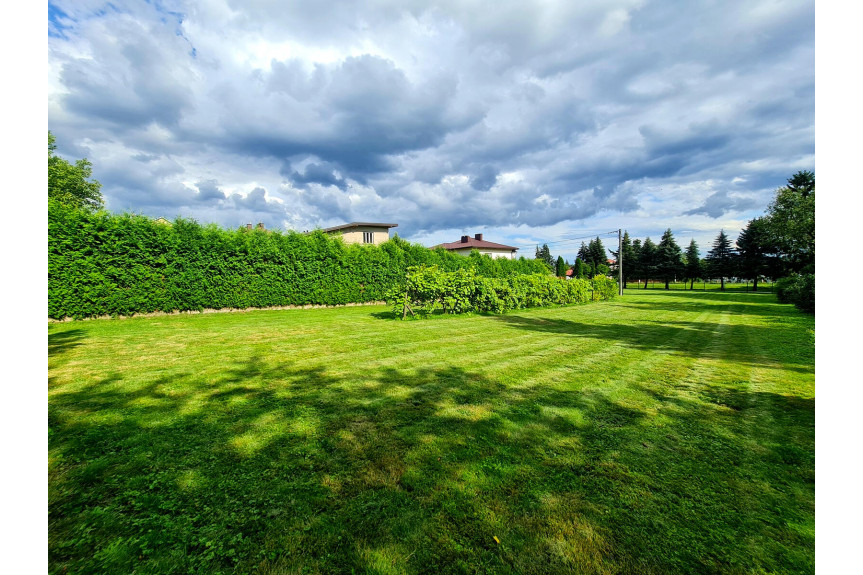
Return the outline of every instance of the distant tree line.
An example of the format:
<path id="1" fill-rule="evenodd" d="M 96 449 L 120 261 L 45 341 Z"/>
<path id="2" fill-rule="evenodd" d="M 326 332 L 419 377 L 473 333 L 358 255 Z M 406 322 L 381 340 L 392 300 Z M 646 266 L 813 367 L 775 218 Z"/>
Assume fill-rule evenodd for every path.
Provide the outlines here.
<path id="1" fill-rule="evenodd" d="M 781 301 L 792 303 L 807 311 L 814 311 L 815 227 L 815 185 L 814 172 L 801 170 L 787 180 L 787 185 L 777 190 L 766 214 L 750 220 L 738 236 L 735 244 L 722 229 L 703 259 L 694 238 L 684 252 L 677 244 L 670 228 L 665 231 L 657 244 L 649 238 L 633 240 L 626 231 L 622 238 L 624 288 L 631 282 L 644 282 L 645 289 L 649 280 L 664 282 L 667 290 L 671 281 L 686 281 L 692 290 L 696 281 L 708 279 L 719 279 L 723 291 L 727 279 L 734 277 L 752 281 L 753 291 L 757 291 L 759 279 L 768 278 L 781 281 L 778 293 Z"/>

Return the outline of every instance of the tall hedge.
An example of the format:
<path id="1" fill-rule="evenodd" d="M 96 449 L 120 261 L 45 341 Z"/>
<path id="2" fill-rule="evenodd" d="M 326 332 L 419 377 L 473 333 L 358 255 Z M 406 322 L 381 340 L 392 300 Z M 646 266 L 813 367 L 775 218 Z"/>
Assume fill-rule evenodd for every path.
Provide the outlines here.
<path id="1" fill-rule="evenodd" d="M 468 257 L 411 244 L 396 237 L 379 246 L 347 244 L 318 230 L 309 234 L 245 229 L 227 230 L 180 217 L 168 225 L 140 215 L 82 211 L 49 200 L 49 317 L 54 319 L 227 308 L 237 309 L 309 304 L 328 305 L 383 301 L 391 288 L 404 282 L 408 266 L 435 265 L 446 271 L 472 268 L 491 278 L 547 272 L 543 263 L 533 259 L 503 260 L 473 254 Z"/>

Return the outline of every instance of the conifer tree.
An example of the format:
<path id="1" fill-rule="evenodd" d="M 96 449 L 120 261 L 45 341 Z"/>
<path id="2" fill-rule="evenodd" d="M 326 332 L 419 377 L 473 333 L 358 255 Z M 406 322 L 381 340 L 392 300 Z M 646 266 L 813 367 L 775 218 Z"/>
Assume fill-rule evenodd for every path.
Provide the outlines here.
<path id="1" fill-rule="evenodd" d="M 684 274 L 686 278 L 690 283 L 690 290 L 692 290 L 694 286 L 694 281 L 703 277 L 703 269 L 698 246 L 695 240 L 692 239 L 685 253 L 685 263 Z"/>
<path id="2" fill-rule="evenodd" d="M 734 251 L 726 234 L 722 229 L 713 244 L 712 248 L 707 254 L 706 258 L 708 265 L 709 274 L 713 277 L 719 277 L 721 281 L 721 291 L 725 291 L 725 278 L 730 276 L 734 273 L 736 261 Z"/>
<path id="3" fill-rule="evenodd" d="M 669 284 L 671 280 L 676 280 L 677 275 L 683 272 L 682 252 L 675 240 L 670 227 L 664 233 L 657 247 L 657 273 L 659 277 L 665 281 L 665 289 L 669 290 Z"/>
<path id="4" fill-rule="evenodd" d="M 657 257 L 657 247 L 649 237 L 647 237 L 641 247 L 639 259 L 639 270 L 645 281 L 644 289 L 647 289 L 648 280 L 653 279 L 656 273 Z"/>
<path id="5" fill-rule="evenodd" d="M 556 275 L 559 277 L 565 277 L 566 275 L 567 266 L 562 256 L 558 256 L 556 264 Z"/>

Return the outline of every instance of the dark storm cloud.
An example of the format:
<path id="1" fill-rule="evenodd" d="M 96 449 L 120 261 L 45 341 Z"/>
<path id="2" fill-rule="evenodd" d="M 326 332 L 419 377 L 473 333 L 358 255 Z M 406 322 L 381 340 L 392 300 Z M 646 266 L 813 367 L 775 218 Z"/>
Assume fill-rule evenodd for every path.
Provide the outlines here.
<path id="1" fill-rule="evenodd" d="M 225 199 L 225 195 L 222 190 L 219 189 L 217 180 L 207 180 L 205 181 L 200 181 L 195 184 L 198 190 L 198 197 L 200 201 L 206 201 L 213 200 L 220 201 Z"/>
<path id="2" fill-rule="evenodd" d="M 743 211 L 758 206 L 758 201 L 748 197 L 732 196 L 726 191 L 718 191 L 706 198 L 703 205 L 683 213 L 689 215 L 703 214 L 714 218 L 718 218 L 731 211 Z"/>
<path id="3" fill-rule="evenodd" d="M 471 185 L 475 190 L 482 191 L 488 191 L 496 182 L 498 173 L 497 169 L 490 165 L 486 164 L 478 168 L 471 179 Z"/>
<path id="4" fill-rule="evenodd" d="M 281 172 L 295 187 L 304 188 L 310 183 L 316 183 L 325 186 L 335 186 L 343 191 L 348 188 L 348 183 L 343 177 L 339 176 L 337 167 L 333 164 L 324 162 L 326 163 L 311 163 L 306 166 L 302 175 L 298 171 L 288 172 L 288 170 L 283 168 Z"/>

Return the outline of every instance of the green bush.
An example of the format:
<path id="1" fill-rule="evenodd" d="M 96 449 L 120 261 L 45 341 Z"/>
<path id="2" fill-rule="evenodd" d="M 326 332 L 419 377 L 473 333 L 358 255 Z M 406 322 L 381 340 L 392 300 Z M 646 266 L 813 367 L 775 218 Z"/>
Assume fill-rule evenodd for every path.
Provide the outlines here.
<path id="1" fill-rule="evenodd" d="M 404 282 L 391 289 L 387 297 L 394 313 L 405 317 L 408 313 L 427 315 L 439 309 L 444 313 L 486 312 L 503 313 L 508 310 L 580 303 L 592 300 L 611 299 L 617 295 L 617 283 L 603 276 L 588 280 L 583 279 L 565 280 L 546 273 L 514 275 L 494 278 L 484 277 L 472 269 L 464 269 L 448 272 L 436 266 L 421 265 L 409 267 Z"/>
<path id="2" fill-rule="evenodd" d="M 525 258 L 493 260 L 476 252 L 467 258 L 441 249 L 433 250 L 395 238 L 379 246 L 349 244 L 318 231 L 309 234 L 245 229 L 229 230 L 180 218 L 168 225 L 140 215 L 85 211 L 49 200 L 48 248 L 49 252 L 49 317 L 56 319 L 144 313 L 230 308 L 237 309 L 312 304 L 329 305 L 383 301 L 394 287 L 403 285 L 408 266 L 433 265 L 450 272 L 480 270 L 483 276 L 502 278 L 547 271 L 542 262 Z M 452 300 L 446 303 L 455 309 L 463 309 L 463 302 Z"/>
<path id="3" fill-rule="evenodd" d="M 781 303 L 790 303 L 795 305 L 799 309 L 806 312 L 814 313 L 815 309 L 815 278 L 814 274 L 796 274 L 777 280 L 775 286 L 777 297 Z"/>

